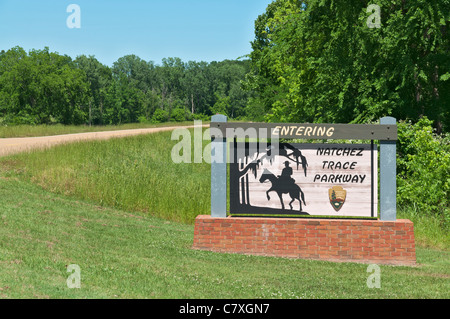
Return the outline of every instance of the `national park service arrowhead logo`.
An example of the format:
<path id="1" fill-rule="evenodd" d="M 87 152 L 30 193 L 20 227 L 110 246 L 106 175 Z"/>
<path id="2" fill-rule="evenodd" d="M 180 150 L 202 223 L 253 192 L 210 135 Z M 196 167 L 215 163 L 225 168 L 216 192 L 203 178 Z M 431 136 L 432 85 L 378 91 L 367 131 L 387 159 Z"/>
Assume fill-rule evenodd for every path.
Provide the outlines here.
<path id="1" fill-rule="evenodd" d="M 345 190 L 340 186 L 336 186 L 331 189 L 329 189 L 329 196 L 330 202 L 334 209 L 338 212 L 340 211 L 346 201 L 347 191 Z"/>

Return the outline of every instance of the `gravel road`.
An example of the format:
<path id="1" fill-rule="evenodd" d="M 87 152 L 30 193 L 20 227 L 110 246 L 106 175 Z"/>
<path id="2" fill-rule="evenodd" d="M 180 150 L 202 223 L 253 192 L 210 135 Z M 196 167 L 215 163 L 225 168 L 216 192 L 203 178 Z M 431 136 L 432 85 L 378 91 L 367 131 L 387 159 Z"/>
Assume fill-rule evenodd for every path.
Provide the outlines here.
<path id="1" fill-rule="evenodd" d="M 60 144 L 80 141 L 93 140 L 104 140 L 112 138 L 118 138 L 122 137 L 156 133 L 156 132 L 169 131 L 179 128 L 191 128 L 194 126 L 177 126 L 175 127 L 165 127 L 142 129 L 115 131 L 98 132 L 74 134 L 41 137 L 21 138 L 0 138 L 0 156 L 4 156 L 35 149 L 42 149 L 51 147 Z"/>

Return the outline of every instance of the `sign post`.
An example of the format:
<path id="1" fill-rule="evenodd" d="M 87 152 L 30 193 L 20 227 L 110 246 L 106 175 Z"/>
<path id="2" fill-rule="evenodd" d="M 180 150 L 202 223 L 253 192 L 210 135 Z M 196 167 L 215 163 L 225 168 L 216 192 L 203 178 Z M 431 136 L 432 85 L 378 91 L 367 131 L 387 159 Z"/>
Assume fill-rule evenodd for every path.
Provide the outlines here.
<path id="1" fill-rule="evenodd" d="M 380 140 L 380 220 L 385 221 L 397 221 L 396 196 L 396 190 L 397 186 L 396 181 L 396 140 L 388 140 Z M 385 117 L 380 120 L 380 125 L 392 125 L 392 130 L 396 125 L 396 119 L 391 117 Z"/>
<path id="2" fill-rule="evenodd" d="M 211 150 L 211 216 L 215 218 L 227 218 L 227 147 L 226 138 L 212 137 Z M 223 115 L 213 115 L 211 122 L 218 123 L 227 123 L 227 117 Z"/>

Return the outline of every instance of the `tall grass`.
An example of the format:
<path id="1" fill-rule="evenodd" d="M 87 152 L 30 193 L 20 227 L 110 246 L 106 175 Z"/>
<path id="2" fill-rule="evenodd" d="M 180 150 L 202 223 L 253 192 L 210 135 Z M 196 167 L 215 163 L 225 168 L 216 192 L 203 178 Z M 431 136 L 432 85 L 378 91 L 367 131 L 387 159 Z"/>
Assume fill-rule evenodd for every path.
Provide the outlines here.
<path id="1" fill-rule="evenodd" d="M 412 221 L 414 225 L 416 244 L 422 247 L 427 247 L 448 250 L 450 249 L 450 234 L 448 225 L 442 216 L 429 214 L 426 213 L 414 206 L 409 206 L 405 207 L 400 207 L 398 214 L 398 219 L 408 219 Z"/>
<path id="2" fill-rule="evenodd" d="M 171 158 L 171 149 L 178 141 L 171 141 L 171 132 L 102 141 L 92 141 L 63 145 L 44 151 L 34 151 L 9 158 L 5 163 L 19 171 L 22 175 L 46 189 L 56 193 L 73 196 L 77 198 L 93 201 L 101 205 L 132 211 L 146 212 L 154 216 L 185 223 L 192 223 L 198 214 L 210 214 L 210 166 L 206 164 L 174 164 Z"/>
<path id="3" fill-rule="evenodd" d="M 44 151 L 34 151 L 0 160 L 0 165 L 16 171 L 23 177 L 28 179 L 49 191 L 91 201 L 99 205 L 131 211 L 138 211 L 168 220 L 192 224 L 197 216 L 203 214 L 210 215 L 210 164 L 174 164 L 171 158 L 171 151 L 177 141 L 171 141 L 171 132 L 161 133 L 101 141 L 92 141 L 63 145 Z M 440 219 L 423 213 L 412 207 L 400 207 L 398 217 L 411 220 L 415 224 L 416 242 L 422 246 L 448 250 L 450 246 L 450 235 Z"/>

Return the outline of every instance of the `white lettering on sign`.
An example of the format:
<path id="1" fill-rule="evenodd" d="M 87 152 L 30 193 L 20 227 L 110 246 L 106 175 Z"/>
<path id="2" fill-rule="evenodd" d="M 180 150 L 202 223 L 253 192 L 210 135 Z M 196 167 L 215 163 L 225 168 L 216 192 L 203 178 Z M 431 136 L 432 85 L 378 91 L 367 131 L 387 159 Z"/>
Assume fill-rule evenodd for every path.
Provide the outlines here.
<path id="1" fill-rule="evenodd" d="M 295 136 L 299 138 L 306 137 L 325 137 L 329 138 L 333 136 L 335 131 L 335 127 L 312 126 L 305 126 L 291 125 L 281 126 L 281 125 L 275 127 L 272 131 L 272 136 Z"/>

